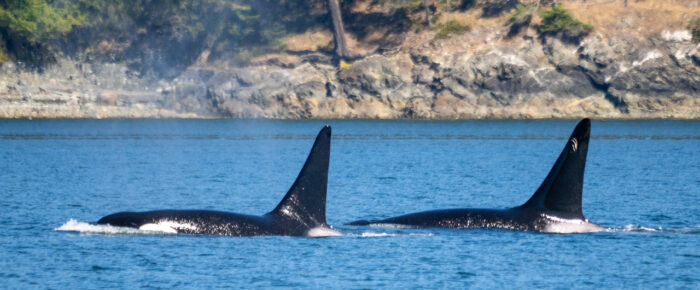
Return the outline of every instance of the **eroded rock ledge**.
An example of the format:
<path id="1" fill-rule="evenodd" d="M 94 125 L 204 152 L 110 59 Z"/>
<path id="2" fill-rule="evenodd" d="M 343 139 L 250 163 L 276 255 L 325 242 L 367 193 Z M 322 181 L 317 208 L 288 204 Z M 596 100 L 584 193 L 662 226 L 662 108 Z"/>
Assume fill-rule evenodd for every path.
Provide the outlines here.
<path id="1" fill-rule="evenodd" d="M 663 33 L 647 39 L 619 36 L 606 38 L 600 35 L 590 36 L 579 44 L 565 43 L 556 38 L 539 39 L 531 32 L 498 46 L 488 45 L 472 46 L 468 35 L 441 42 L 401 48 L 363 58 L 342 69 L 326 64 L 302 60 L 284 67 L 264 64 L 223 70 L 204 67 L 191 67 L 174 80 L 149 82 L 132 77 L 124 66 L 117 64 L 84 64 L 65 60 L 41 74 L 18 71 L 12 64 L 3 65 L 0 77 L 0 117 L 5 118 L 259 118 L 399 118 L 422 119 L 511 118 L 667 118 L 700 119 L 700 48 L 680 31 Z"/>

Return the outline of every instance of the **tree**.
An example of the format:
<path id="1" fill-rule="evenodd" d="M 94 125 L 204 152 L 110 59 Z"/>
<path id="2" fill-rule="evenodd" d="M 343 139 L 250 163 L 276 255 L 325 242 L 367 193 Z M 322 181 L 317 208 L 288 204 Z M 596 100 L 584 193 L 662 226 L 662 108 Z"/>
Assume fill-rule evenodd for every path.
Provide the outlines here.
<path id="1" fill-rule="evenodd" d="M 328 0 L 328 9 L 331 16 L 335 41 L 336 43 L 336 55 L 340 60 L 348 58 L 350 55 L 346 42 L 344 29 L 338 0 Z"/>
<path id="2" fill-rule="evenodd" d="M 431 7 L 430 2 L 432 1 L 428 0 L 424 0 L 423 3 L 424 9 L 425 7 L 426 24 L 428 27 L 432 27 L 432 21 L 430 15 L 431 14 L 430 7 Z"/>
<path id="3" fill-rule="evenodd" d="M 552 6 L 556 5 L 556 0 L 538 0 L 537 3 L 537 7 L 539 8 L 540 6 L 545 7 L 549 6 L 550 7 L 554 7 Z"/>
<path id="4" fill-rule="evenodd" d="M 56 40 L 71 31 L 74 27 L 84 23 L 85 18 L 70 2 L 62 7 L 54 7 L 45 0 L 0 0 L 0 42 L 1 53 L 5 50 L 16 57 L 33 65 L 37 65 L 47 61 L 51 61 L 53 57 L 50 47 L 50 41 Z"/>

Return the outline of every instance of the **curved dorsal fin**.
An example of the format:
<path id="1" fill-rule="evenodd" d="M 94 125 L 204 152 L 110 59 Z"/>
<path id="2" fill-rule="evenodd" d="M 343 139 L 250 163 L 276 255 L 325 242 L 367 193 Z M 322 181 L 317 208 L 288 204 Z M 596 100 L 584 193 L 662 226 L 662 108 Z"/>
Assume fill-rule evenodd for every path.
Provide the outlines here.
<path id="1" fill-rule="evenodd" d="M 270 214 L 290 217 L 311 228 L 320 225 L 326 225 L 326 220 L 325 211 L 330 149 L 331 127 L 326 125 L 319 133 L 308 156 L 306 161 L 296 180 L 282 200 Z"/>
<path id="2" fill-rule="evenodd" d="M 583 219 L 582 206 L 582 195 L 584 172 L 590 134 L 590 120 L 586 118 L 580 121 L 576 127 L 563 150 L 547 176 L 541 185 L 531 198 L 524 204 L 520 207 L 553 211 L 562 217 L 567 218 L 578 218 Z"/>

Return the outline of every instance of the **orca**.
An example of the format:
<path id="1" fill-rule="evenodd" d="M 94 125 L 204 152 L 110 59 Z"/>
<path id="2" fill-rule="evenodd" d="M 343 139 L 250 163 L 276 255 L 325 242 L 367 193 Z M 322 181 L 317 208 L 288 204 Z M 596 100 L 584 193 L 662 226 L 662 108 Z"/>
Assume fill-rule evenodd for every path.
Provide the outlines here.
<path id="1" fill-rule="evenodd" d="M 161 210 L 141 212 L 122 212 L 111 214 L 100 219 L 96 224 L 104 224 L 113 226 L 126 227 L 171 233 L 197 234 L 231 236 L 263 236 L 267 235 L 290 236 L 332 236 L 341 235 L 327 224 L 325 212 L 330 149 L 331 127 L 327 125 L 319 132 L 304 165 L 295 181 L 280 203 L 270 212 L 261 216 L 206 210 Z"/>
<path id="2" fill-rule="evenodd" d="M 582 195 L 584 171 L 590 134 L 590 119 L 584 119 L 579 122 L 548 175 L 530 199 L 522 205 L 516 207 L 504 209 L 441 209 L 408 214 L 379 220 L 361 220 L 349 223 L 346 225 L 358 225 L 406 227 L 433 227 L 463 229 L 478 229 L 491 228 L 552 233 L 578 233 L 600 231 L 604 228 L 586 219 L 582 212 Z"/>

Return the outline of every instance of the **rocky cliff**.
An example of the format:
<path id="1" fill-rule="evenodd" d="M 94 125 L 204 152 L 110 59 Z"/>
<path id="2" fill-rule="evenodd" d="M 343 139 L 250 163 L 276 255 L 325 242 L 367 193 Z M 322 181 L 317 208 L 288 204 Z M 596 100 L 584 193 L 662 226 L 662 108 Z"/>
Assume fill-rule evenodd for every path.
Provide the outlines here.
<path id="1" fill-rule="evenodd" d="M 631 8 L 616 17 L 597 17 L 620 3 L 608 2 L 593 4 L 571 4 L 567 6 L 580 18 L 594 24 L 596 30 L 581 41 L 574 43 L 555 36 L 543 37 L 532 26 L 515 35 L 510 35 L 505 16 L 471 22 L 471 31 L 444 39 L 434 38 L 434 31 L 408 32 L 401 36 L 402 41 L 391 47 L 384 47 L 341 68 L 331 65 L 324 56 L 315 53 L 271 56 L 246 67 L 223 68 L 204 64 L 192 66 L 174 79 L 147 81 L 131 75 L 123 64 L 79 63 L 65 59 L 41 73 L 23 71 L 12 64 L 3 64 L 0 81 L 0 117 L 11 118 L 39 117 L 43 118 L 178 117 L 289 118 L 403 118 L 428 119 L 501 118 L 671 118 L 700 119 L 700 45 L 692 41 L 690 32 L 683 24 L 687 17 L 700 16 L 700 9 L 685 5 L 683 12 L 660 9 L 631 1 Z M 446 15 L 445 18 L 476 19 L 479 12 Z M 681 20 L 664 18 L 665 13 L 685 13 Z"/>

